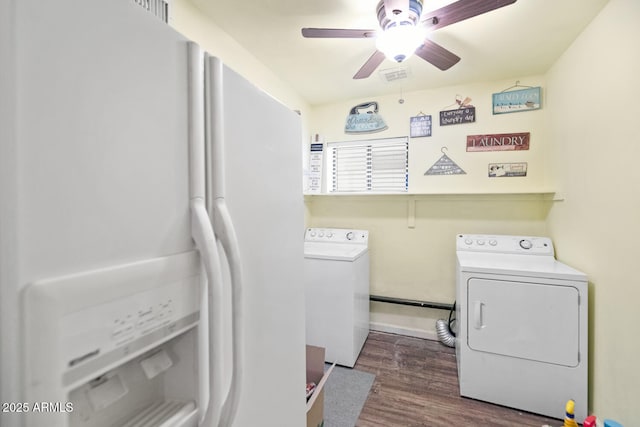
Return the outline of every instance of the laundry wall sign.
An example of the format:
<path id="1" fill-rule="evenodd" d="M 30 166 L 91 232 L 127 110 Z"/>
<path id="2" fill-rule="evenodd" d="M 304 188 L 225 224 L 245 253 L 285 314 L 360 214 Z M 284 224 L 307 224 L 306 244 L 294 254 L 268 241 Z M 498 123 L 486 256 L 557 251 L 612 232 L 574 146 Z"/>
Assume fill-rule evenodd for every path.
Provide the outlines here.
<path id="1" fill-rule="evenodd" d="M 501 177 L 525 177 L 527 174 L 527 162 L 521 162 L 519 163 L 490 163 L 488 166 L 488 175 L 490 178 Z"/>
<path id="2" fill-rule="evenodd" d="M 443 111 L 440 111 L 440 126 L 454 125 L 475 122 L 475 107 L 470 104 L 472 98 L 466 97 L 463 98 L 461 95 L 456 95 L 455 101 L 452 105 L 445 107 Z"/>
<path id="3" fill-rule="evenodd" d="M 475 122 L 475 107 L 467 107 L 464 108 L 453 110 L 440 111 L 440 126 L 455 125 Z"/>
<path id="4" fill-rule="evenodd" d="M 525 87 L 524 89 L 516 90 L 509 90 L 498 93 L 494 93 L 492 96 L 492 100 L 493 114 L 501 114 L 535 110 L 541 108 L 541 87 Z M 515 87 L 521 87 L 517 82 Z"/>
<path id="5" fill-rule="evenodd" d="M 364 133 L 370 133 L 379 132 L 387 129 L 387 125 L 379 114 L 377 102 L 366 102 L 355 106 L 351 109 L 346 121 L 345 128 L 345 133 L 351 134 Z"/>
<path id="6" fill-rule="evenodd" d="M 530 132 L 524 133 L 495 134 L 477 135 L 471 135 L 467 136 L 467 141 L 466 152 L 492 151 L 503 151 L 528 150 L 529 148 Z"/>
<path id="7" fill-rule="evenodd" d="M 441 148 L 442 155 L 424 174 L 425 176 L 430 175 L 457 175 L 466 174 L 466 172 L 444 153 L 448 149 L 445 147 Z"/>
<path id="8" fill-rule="evenodd" d="M 416 116 L 410 118 L 410 137 L 414 138 L 419 137 L 430 137 L 432 134 L 432 116 L 421 113 Z"/>

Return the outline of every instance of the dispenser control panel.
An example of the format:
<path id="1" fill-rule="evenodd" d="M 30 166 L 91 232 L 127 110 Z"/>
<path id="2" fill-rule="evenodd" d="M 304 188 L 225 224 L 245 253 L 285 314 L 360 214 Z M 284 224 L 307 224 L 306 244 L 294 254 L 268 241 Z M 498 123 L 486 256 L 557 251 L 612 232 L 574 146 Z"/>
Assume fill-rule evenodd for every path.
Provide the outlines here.
<path id="1" fill-rule="evenodd" d="M 85 360 L 103 356 L 122 346 L 128 346 L 127 351 L 131 352 L 143 347 L 151 341 L 157 341 L 177 330 L 181 330 L 196 323 L 198 319 L 198 286 L 197 277 L 189 280 L 132 295 L 67 315 L 61 320 L 62 346 L 63 354 L 68 368 L 75 367 Z"/>
<path id="2" fill-rule="evenodd" d="M 151 349 L 196 326 L 200 317 L 200 265 L 198 252 L 193 251 L 160 258 L 156 258 L 43 280 L 31 284 L 24 290 L 25 312 L 25 340 L 28 384 L 47 383 L 52 389 L 34 389 L 33 392 L 53 395 L 56 390 L 65 389 L 86 381 Z"/>

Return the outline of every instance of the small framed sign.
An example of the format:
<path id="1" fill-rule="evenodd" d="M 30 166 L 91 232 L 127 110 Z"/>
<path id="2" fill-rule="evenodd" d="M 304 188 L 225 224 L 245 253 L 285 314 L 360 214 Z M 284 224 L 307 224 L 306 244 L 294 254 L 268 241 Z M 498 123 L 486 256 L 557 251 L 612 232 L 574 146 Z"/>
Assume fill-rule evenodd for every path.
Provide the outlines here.
<path id="1" fill-rule="evenodd" d="M 488 175 L 490 178 L 501 177 L 525 177 L 527 174 L 527 162 L 522 162 L 520 163 L 490 163 L 488 166 Z"/>
<path id="2" fill-rule="evenodd" d="M 506 91 L 493 94 L 492 102 L 493 106 L 493 115 L 518 112 L 535 110 L 541 108 L 541 87 L 530 87 L 525 89 Z"/>
<path id="3" fill-rule="evenodd" d="M 455 125 L 475 122 L 475 107 L 465 107 L 467 108 L 462 108 L 451 110 L 440 111 L 440 126 Z"/>
<path id="4" fill-rule="evenodd" d="M 526 132 L 524 133 L 494 134 L 472 135 L 467 135 L 467 142 L 466 151 L 469 152 L 496 151 L 509 151 L 528 150 L 529 148 L 530 132 Z"/>
<path id="5" fill-rule="evenodd" d="M 410 138 L 421 137 L 428 137 L 432 136 L 432 116 L 430 115 L 420 114 L 410 118 Z"/>
<path id="6" fill-rule="evenodd" d="M 324 146 L 322 142 L 316 142 L 310 144 L 309 172 L 308 193 L 320 193 L 321 189 L 323 156 L 323 148 Z M 316 140 L 318 141 L 318 136 L 316 136 Z"/>

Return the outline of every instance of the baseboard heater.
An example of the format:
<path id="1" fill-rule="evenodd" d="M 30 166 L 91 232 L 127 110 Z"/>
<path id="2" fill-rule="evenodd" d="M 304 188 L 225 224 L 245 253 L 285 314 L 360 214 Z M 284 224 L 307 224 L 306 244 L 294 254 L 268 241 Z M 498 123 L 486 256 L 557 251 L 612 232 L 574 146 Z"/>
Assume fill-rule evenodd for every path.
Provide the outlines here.
<path id="1" fill-rule="evenodd" d="M 381 302 L 402 305 L 415 306 L 427 308 L 446 310 L 450 311 L 453 307 L 453 304 L 449 304 L 436 302 L 423 301 L 406 299 L 400 298 L 388 297 L 384 296 L 370 295 L 370 301 Z"/>

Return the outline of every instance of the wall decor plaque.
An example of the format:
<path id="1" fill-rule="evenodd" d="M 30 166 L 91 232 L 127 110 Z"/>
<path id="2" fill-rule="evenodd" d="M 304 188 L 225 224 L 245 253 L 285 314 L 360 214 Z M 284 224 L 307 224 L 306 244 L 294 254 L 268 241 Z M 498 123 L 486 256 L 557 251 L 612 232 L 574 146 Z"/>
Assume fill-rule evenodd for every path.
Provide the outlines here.
<path id="1" fill-rule="evenodd" d="M 383 119 L 378 112 L 378 106 L 377 102 L 373 101 L 355 105 L 350 111 L 345 124 L 345 133 L 349 134 L 368 133 L 380 132 L 387 129 L 387 126 Z"/>
<path id="2" fill-rule="evenodd" d="M 499 93 L 494 93 L 492 97 L 493 115 L 535 110 L 541 108 L 541 87 L 526 87 L 525 89 L 504 91 Z M 517 84 L 516 87 L 522 87 Z"/>
<path id="3" fill-rule="evenodd" d="M 453 175 L 466 174 L 466 172 L 445 154 L 447 147 L 442 147 L 441 151 L 443 155 L 423 174 L 426 175 Z"/>
<path id="4" fill-rule="evenodd" d="M 503 151 L 528 150 L 529 148 L 530 132 L 524 133 L 493 134 L 479 135 L 471 135 L 467 136 L 467 141 L 466 152 L 492 151 Z"/>
<path id="5" fill-rule="evenodd" d="M 521 162 L 519 163 L 490 163 L 488 166 L 488 175 L 490 178 L 501 177 L 523 177 L 527 175 L 527 162 Z"/>
<path id="6" fill-rule="evenodd" d="M 440 111 L 440 126 L 455 125 L 475 122 L 475 107 L 465 107 L 460 109 Z"/>
<path id="7" fill-rule="evenodd" d="M 421 113 L 416 116 L 410 118 L 410 137 L 414 138 L 417 137 L 428 137 L 432 136 L 432 116 Z"/>

